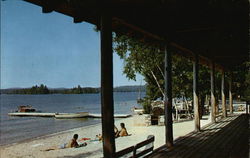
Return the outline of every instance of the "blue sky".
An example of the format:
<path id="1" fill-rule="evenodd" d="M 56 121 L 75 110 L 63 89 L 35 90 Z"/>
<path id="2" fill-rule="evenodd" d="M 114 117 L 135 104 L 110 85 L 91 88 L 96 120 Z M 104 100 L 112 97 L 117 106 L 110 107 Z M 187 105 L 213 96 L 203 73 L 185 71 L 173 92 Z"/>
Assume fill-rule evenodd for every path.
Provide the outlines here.
<path id="1" fill-rule="evenodd" d="M 100 87 L 100 42 L 99 33 L 93 31 L 93 25 L 86 23 L 74 24 L 72 18 L 55 12 L 47 14 L 43 14 L 40 7 L 18 0 L 11 0 L 7 1 L 1 1 L 1 88 L 22 87 L 30 87 L 37 84 L 45 84 L 49 87 L 55 88 L 60 87 L 65 87 L 69 88 L 78 85 L 85 86 Z M 139 75 L 137 77 L 137 81 L 130 81 L 122 74 L 123 62 L 114 52 L 114 86 L 127 85 L 139 85 L 143 77 Z"/>

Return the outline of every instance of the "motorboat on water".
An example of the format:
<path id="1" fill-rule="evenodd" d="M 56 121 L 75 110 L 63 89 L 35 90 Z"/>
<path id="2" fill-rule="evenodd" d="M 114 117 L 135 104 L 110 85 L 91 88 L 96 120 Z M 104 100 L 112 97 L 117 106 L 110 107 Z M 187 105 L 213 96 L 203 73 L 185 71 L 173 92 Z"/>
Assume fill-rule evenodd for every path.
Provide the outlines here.
<path id="1" fill-rule="evenodd" d="M 18 106 L 18 110 L 15 112 L 37 112 L 35 108 L 34 108 L 30 105 L 20 105 L 22 106 Z"/>
<path id="2" fill-rule="evenodd" d="M 79 118 L 83 118 L 88 116 L 90 114 L 87 112 L 80 112 L 76 113 L 55 113 L 55 118 L 60 119 L 64 119 Z"/>

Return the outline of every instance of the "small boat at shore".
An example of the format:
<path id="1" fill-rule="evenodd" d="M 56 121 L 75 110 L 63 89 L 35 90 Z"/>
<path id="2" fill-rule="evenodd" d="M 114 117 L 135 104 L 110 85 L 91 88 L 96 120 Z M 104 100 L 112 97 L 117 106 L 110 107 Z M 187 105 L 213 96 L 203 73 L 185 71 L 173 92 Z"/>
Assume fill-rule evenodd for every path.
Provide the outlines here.
<path id="1" fill-rule="evenodd" d="M 88 117 L 89 113 L 87 112 L 80 112 L 76 113 L 55 113 L 55 118 L 60 119 L 66 119 L 77 118 L 81 118 Z"/>
<path id="2" fill-rule="evenodd" d="M 133 107 L 131 110 L 136 114 L 143 114 L 144 113 L 144 109 L 143 108 Z"/>
<path id="3" fill-rule="evenodd" d="M 18 111 L 15 112 L 37 112 L 36 109 L 29 105 L 20 105 L 22 106 L 18 106 Z"/>
<path id="4" fill-rule="evenodd" d="M 19 107 L 18 105 L 18 110 L 13 111 L 13 112 L 8 113 L 9 116 L 35 116 L 46 117 L 50 117 L 54 116 L 54 113 L 42 113 L 42 112 L 37 110 L 30 105 L 20 105 Z"/>

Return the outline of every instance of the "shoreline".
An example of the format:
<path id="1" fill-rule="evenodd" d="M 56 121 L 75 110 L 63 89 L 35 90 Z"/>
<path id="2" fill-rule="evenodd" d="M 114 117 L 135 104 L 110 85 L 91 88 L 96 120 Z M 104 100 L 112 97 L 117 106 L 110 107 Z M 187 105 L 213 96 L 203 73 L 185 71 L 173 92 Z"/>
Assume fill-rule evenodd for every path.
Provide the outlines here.
<path id="1" fill-rule="evenodd" d="M 72 138 L 73 134 L 79 134 L 79 140 L 82 138 L 89 138 L 94 139 L 97 134 L 101 133 L 101 123 L 97 123 L 97 124 L 80 127 L 54 133 L 16 143 L 0 146 L 0 157 L 10 158 L 25 157 L 47 158 L 58 157 L 93 157 L 102 157 L 102 142 L 96 141 L 87 141 L 88 146 L 79 148 L 71 148 L 49 151 L 42 151 L 49 148 L 53 146 L 57 146 Z M 163 145 L 165 140 L 165 126 L 159 126 L 155 125 L 153 126 L 149 126 L 135 125 L 136 123 L 140 123 L 140 118 L 144 116 L 140 115 L 133 115 L 132 117 L 120 119 L 115 119 L 115 124 L 120 130 L 120 123 L 123 122 L 125 123 L 128 133 L 133 135 L 126 137 L 120 137 L 115 139 L 116 147 L 116 151 L 118 151 L 125 148 L 136 144 L 146 139 L 148 135 L 155 135 L 155 141 L 154 143 L 155 149 Z M 186 121 L 173 124 L 174 135 L 174 139 L 187 134 L 194 130 L 194 125 L 193 120 Z M 211 121 L 209 119 L 205 119 L 201 121 L 202 126 L 207 124 Z"/>
<path id="2" fill-rule="evenodd" d="M 85 126 L 73 128 L 74 129 L 70 129 L 57 132 L 43 135 L 33 138 L 28 138 L 24 140 L 19 141 L 8 144 L 5 144 L 1 145 L 0 143 L 0 148 L 4 147 L 8 147 L 13 145 L 17 145 L 23 143 L 27 143 L 35 140 L 48 138 L 49 137 L 56 136 L 58 135 L 67 133 L 72 131 L 79 130 L 83 128 L 94 126 L 98 126 L 97 125 L 102 123 L 96 123 L 94 124 Z"/>
<path id="3" fill-rule="evenodd" d="M 11 146 L 20 144 L 25 143 L 31 142 L 35 140 L 44 139 L 51 137 L 60 135 L 61 134 L 65 134 L 71 132 L 77 131 L 82 129 L 95 127 L 96 126 L 100 126 L 101 124 L 101 122 L 98 123 L 95 123 L 88 125 L 80 127 L 72 128 L 73 129 L 64 130 L 53 133 L 47 134 L 32 138 L 28 138 L 24 140 L 19 141 L 8 144 L 0 144 L 0 148 L 3 148 Z M 127 118 L 117 118 L 114 120 L 118 120 L 125 119 Z M 132 117 L 133 117 L 133 115 L 129 116 Z M 99 120 L 101 121 L 101 119 Z"/>

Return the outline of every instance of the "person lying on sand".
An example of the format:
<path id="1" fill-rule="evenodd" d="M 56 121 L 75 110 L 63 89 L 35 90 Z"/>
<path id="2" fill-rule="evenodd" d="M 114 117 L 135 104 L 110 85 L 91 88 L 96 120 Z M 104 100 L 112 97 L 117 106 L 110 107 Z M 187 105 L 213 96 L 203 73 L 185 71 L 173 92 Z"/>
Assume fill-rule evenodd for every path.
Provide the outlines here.
<path id="1" fill-rule="evenodd" d="M 78 141 L 87 141 L 92 139 L 90 138 L 84 138 L 86 137 L 82 138 Z"/>
<path id="2" fill-rule="evenodd" d="M 52 147 L 48 149 L 44 150 L 47 151 L 54 150 L 68 148 L 75 148 L 82 147 L 87 145 L 87 143 L 85 142 L 81 144 L 78 144 L 77 140 L 78 138 L 78 134 L 74 134 L 72 139 L 67 143 L 62 144 L 59 146 Z"/>

